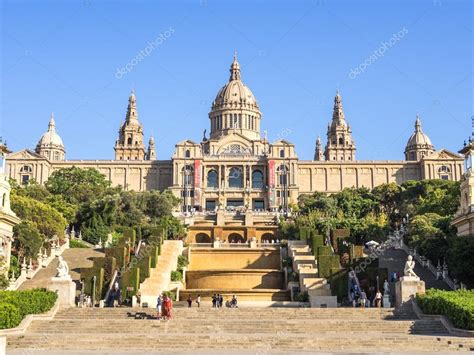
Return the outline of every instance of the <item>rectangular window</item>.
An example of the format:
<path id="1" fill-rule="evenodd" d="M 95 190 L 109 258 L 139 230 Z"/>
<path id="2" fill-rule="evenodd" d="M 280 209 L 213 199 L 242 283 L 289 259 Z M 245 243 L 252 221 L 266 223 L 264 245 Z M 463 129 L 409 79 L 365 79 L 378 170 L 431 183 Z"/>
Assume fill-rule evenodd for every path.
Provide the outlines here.
<path id="1" fill-rule="evenodd" d="M 216 200 L 206 200 L 205 205 L 206 212 L 207 211 L 215 211 L 216 209 Z"/>
<path id="2" fill-rule="evenodd" d="M 253 210 L 264 210 L 265 208 L 264 200 L 259 199 L 255 199 L 254 201 L 253 199 Z"/>
<path id="3" fill-rule="evenodd" d="M 30 178 L 30 176 L 28 175 L 22 175 L 21 180 L 22 184 L 25 185 L 27 184 Z"/>
<path id="4" fill-rule="evenodd" d="M 236 208 L 236 207 L 240 207 L 244 206 L 244 200 L 242 199 L 228 199 L 227 202 L 227 207 Z"/>

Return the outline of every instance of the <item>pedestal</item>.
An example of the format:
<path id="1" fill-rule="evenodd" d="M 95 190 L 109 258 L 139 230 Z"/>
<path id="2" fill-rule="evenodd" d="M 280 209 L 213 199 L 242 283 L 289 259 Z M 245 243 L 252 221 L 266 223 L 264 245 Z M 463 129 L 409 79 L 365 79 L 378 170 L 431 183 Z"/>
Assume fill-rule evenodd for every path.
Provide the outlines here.
<path id="1" fill-rule="evenodd" d="M 314 295 L 309 295 L 310 307 L 313 308 L 337 308 L 337 296 L 326 296 L 320 295 L 312 296 Z"/>
<path id="2" fill-rule="evenodd" d="M 389 294 L 387 294 L 383 296 L 383 308 L 390 308 L 391 306 L 390 302 L 390 298 Z"/>
<path id="3" fill-rule="evenodd" d="M 0 336 L 0 354 L 6 354 L 6 337 L 2 336 Z"/>
<path id="4" fill-rule="evenodd" d="M 396 307 L 398 307 L 404 303 L 413 299 L 418 294 L 425 294 L 425 285 L 424 281 L 421 281 L 419 277 L 408 276 L 400 277 L 400 280 L 396 282 L 395 289 L 396 303 Z"/>
<path id="5" fill-rule="evenodd" d="M 56 292 L 58 295 L 58 299 L 62 307 L 75 307 L 75 302 L 76 286 L 70 277 L 66 278 L 53 277 L 50 282 L 48 286 L 48 290 Z"/>

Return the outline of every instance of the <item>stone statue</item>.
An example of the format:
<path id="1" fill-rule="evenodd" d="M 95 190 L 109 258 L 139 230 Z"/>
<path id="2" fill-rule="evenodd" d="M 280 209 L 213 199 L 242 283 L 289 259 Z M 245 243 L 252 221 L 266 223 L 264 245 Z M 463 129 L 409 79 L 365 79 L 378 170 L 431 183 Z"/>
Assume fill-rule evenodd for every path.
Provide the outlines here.
<path id="1" fill-rule="evenodd" d="M 387 294 L 391 293 L 390 292 L 389 288 L 389 284 L 387 280 L 385 280 L 383 286 L 384 291 L 384 295 Z"/>
<path id="2" fill-rule="evenodd" d="M 408 255 L 404 270 L 404 276 L 413 277 L 417 277 L 417 276 L 414 271 L 415 263 L 412 256 L 410 255 Z"/>
<path id="3" fill-rule="evenodd" d="M 55 276 L 58 278 L 62 278 L 66 279 L 69 278 L 69 268 L 67 262 L 65 261 L 64 260 L 62 256 L 59 256 L 58 259 L 57 275 Z"/>

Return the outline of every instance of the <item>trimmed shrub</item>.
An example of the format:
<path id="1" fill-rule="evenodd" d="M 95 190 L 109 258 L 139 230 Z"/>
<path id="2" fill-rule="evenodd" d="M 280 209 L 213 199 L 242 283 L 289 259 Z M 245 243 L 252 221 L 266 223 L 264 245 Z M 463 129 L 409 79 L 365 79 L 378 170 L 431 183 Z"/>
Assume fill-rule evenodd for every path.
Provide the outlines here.
<path id="1" fill-rule="evenodd" d="M 321 235 L 313 235 L 311 239 L 312 243 L 311 245 L 313 253 L 313 255 L 317 256 L 317 251 L 318 247 L 323 247 L 324 245 L 324 237 Z"/>
<path id="2" fill-rule="evenodd" d="M 58 295 L 54 292 L 43 289 L 32 289 L 34 290 L 18 291 L 0 291 L 0 329 L 16 327 L 26 315 L 43 313 L 49 311 L 54 305 Z"/>
<path id="3" fill-rule="evenodd" d="M 0 329 L 14 328 L 20 324 L 22 319 L 20 312 L 17 307 L 9 303 L 0 303 Z"/>
<path id="4" fill-rule="evenodd" d="M 173 270 L 175 271 L 171 271 L 171 281 L 182 281 L 183 277 L 182 271 L 178 270 Z"/>
<path id="5" fill-rule="evenodd" d="M 307 240 L 310 236 L 310 231 L 309 227 L 300 227 L 299 230 L 299 239 L 302 240 Z"/>
<path id="6" fill-rule="evenodd" d="M 140 270 L 138 267 L 134 267 L 129 269 L 122 273 L 121 279 L 122 295 L 123 299 L 131 298 L 131 296 L 135 295 L 138 291 L 140 283 Z"/>
<path id="7" fill-rule="evenodd" d="M 114 257 L 116 260 L 116 264 L 118 268 L 121 268 L 125 266 L 130 260 L 130 253 L 129 249 L 123 246 L 119 246 L 117 247 L 109 248 L 105 248 L 105 256 L 108 257 Z"/>
<path id="8" fill-rule="evenodd" d="M 474 330 L 474 290 L 442 291 L 444 290 L 428 289 L 425 295 L 417 295 L 416 301 L 425 314 L 439 314 L 447 316 L 457 328 L 470 330 Z"/>
<path id="9" fill-rule="evenodd" d="M 84 243 L 80 241 L 75 239 L 71 239 L 69 243 L 70 248 L 89 248 L 89 246 Z"/>
<path id="10" fill-rule="evenodd" d="M 104 284 L 104 268 L 92 267 L 90 268 L 82 268 L 80 271 L 81 277 L 84 281 L 84 293 L 92 297 L 93 283 L 93 279 L 96 275 L 95 300 L 96 301 L 100 300 L 105 295 Z"/>

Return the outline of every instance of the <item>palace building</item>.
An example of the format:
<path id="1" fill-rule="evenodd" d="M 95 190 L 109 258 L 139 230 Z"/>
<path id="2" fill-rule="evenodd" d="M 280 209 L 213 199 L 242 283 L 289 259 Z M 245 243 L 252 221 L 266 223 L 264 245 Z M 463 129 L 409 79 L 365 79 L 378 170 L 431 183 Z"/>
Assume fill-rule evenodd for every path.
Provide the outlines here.
<path id="1" fill-rule="evenodd" d="M 153 136 L 145 146 L 144 130 L 139 118 L 135 93 L 131 93 L 126 114 L 114 146 L 115 160 L 66 160 L 66 148 L 58 132 L 55 118 L 51 115 L 47 130 L 41 137 L 35 149 L 24 149 L 9 155 L 7 159 L 7 175 L 23 184 L 33 179 L 43 185 L 54 170 L 67 167 L 95 168 L 107 177 L 114 186 L 121 185 L 126 189 L 136 191 L 169 189 L 177 196 L 182 197 L 182 211 L 200 211 L 243 207 L 253 210 L 277 210 L 297 201 L 299 195 L 317 191 L 329 193 L 337 192 L 347 187 L 363 187 L 372 188 L 380 184 L 393 182 L 402 183 L 408 180 L 435 179 L 460 180 L 463 175 L 463 157 L 444 149 L 436 150 L 427 134 L 423 132 L 420 118 L 416 117 L 414 131 L 408 140 L 405 151 L 405 160 L 395 161 L 365 161 L 356 159 L 356 143 L 352 136 L 352 130 L 343 108 L 342 97 L 338 92 L 334 99 L 333 115 L 328 124 L 326 145 L 317 137 L 313 160 L 299 160 L 294 144 L 283 139 L 270 143 L 260 129 L 262 114 L 259 104 L 252 92 L 242 81 L 240 66 L 235 56 L 227 83 L 219 90 L 209 113 L 210 135 L 199 142 L 184 140 L 178 143 L 171 159 L 158 161 Z"/>

